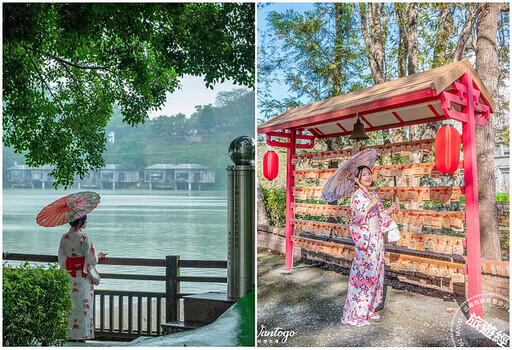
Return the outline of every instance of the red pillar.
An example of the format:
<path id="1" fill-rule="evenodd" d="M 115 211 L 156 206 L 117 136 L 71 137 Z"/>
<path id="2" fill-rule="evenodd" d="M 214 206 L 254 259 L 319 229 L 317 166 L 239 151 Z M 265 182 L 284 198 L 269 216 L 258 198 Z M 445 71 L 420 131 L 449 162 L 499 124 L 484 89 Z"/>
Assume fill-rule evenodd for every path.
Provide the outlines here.
<path id="1" fill-rule="evenodd" d="M 296 148 L 296 132 L 293 128 L 290 132 L 289 143 L 287 150 L 286 184 L 286 207 L 285 244 L 286 242 L 285 268 L 289 270 L 292 269 L 293 263 L 293 241 L 292 243 L 293 230 L 292 221 L 294 217 L 293 209 L 292 205 L 294 201 L 293 193 L 294 179 L 293 175 L 295 167 L 291 162 L 292 158 L 295 154 Z"/>
<path id="2" fill-rule="evenodd" d="M 478 183 L 476 149 L 475 124 L 473 92 L 473 81 L 472 74 L 469 70 L 463 77 L 461 83 L 467 87 L 467 98 L 468 104 L 463 111 L 467 116 L 467 121 L 462 123 L 462 130 L 464 165 L 465 197 L 466 217 L 466 233 L 467 263 L 468 271 L 467 275 L 468 289 L 468 299 L 471 299 L 473 306 L 469 308 L 469 313 L 483 318 L 481 275 L 481 258 L 480 235 L 479 213 L 478 196 Z"/>

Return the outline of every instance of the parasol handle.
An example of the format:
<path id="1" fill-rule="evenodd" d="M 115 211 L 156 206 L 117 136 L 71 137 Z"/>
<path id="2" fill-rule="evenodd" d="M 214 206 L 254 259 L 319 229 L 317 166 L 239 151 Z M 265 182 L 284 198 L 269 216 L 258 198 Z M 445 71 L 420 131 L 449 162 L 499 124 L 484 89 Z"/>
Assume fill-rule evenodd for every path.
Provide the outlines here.
<path id="1" fill-rule="evenodd" d="M 372 196 L 374 196 L 369 193 L 369 192 L 364 189 L 364 188 L 360 183 L 357 178 L 354 178 L 354 180 L 364 192 Z M 373 190 L 378 193 L 378 192 L 380 189 L 380 187 L 378 187 Z"/>

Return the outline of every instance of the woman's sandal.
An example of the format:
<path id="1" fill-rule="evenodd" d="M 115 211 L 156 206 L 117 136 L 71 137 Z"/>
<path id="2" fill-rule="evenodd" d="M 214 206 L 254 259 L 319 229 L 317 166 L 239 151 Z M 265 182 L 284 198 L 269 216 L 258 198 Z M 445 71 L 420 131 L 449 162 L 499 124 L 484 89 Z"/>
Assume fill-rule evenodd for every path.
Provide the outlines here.
<path id="1" fill-rule="evenodd" d="M 349 325 L 359 327 L 369 326 L 371 324 L 366 320 L 360 319 L 350 320 L 344 321 L 342 318 L 341 323 L 345 325 Z"/>
<path id="2" fill-rule="evenodd" d="M 372 311 L 370 311 L 368 315 L 368 319 L 375 322 L 379 322 L 381 321 L 381 317 L 379 315 Z"/>

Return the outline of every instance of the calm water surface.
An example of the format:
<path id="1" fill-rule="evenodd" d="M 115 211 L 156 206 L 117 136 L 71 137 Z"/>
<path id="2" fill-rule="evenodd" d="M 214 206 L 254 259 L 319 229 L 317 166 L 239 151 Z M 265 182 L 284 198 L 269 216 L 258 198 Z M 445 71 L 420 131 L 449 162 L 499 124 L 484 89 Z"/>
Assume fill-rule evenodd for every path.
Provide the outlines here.
<path id="1" fill-rule="evenodd" d="M 166 255 L 180 255 L 182 259 L 227 260 L 227 192 L 200 191 L 120 190 L 94 190 L 101 195 L 101 202 L 95 210 L 88 215 L 88 222 L 85 231 L 92 239 L 97 253 L 104 252 L 110 257 L 156 258 L 164 260 Z M 3 251 L 18 253 L 49 254 L 56 255 L 61 237 L 69 229 L 69 225 L 48 228 L 39 226 L 35 220 L 38 213 L 44 206 L 65 195 L 79 191 L 75 190 L 68 191 L 48 189 L 3 189 Z M 154 281 L 140 281 L 103 279 L 98 289 L 136 290 L 145 291 L 165 291 L 164 282 Z M 148 274 L 165 274 L 165 268 L 99 265 L 98 272 L 110 272 Z M 225 284 L 209 283 L 182 283 L 182 292 L 226 291 Z M 226 271 L 222 269 L 181 269 L 181 275 L 226 276 Z"/>

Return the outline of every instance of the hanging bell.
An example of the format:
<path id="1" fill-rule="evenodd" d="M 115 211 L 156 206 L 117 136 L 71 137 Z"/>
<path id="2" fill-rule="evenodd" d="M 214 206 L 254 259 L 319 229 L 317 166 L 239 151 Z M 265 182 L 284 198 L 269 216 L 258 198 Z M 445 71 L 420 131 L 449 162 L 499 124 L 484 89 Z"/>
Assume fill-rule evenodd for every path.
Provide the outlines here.
<path id="1" fill-rule="evenodd" d="M 365 132 L 363 123 L 361 122 L 359 116 L 358 118 L 355 124 L 354 124 L 352 133 L 350 137 L 348 138 L 356 140 L 365 139 L 369 139 L 369 137 Z"/>

